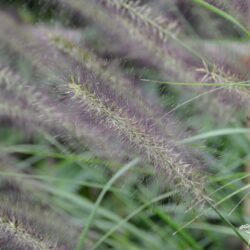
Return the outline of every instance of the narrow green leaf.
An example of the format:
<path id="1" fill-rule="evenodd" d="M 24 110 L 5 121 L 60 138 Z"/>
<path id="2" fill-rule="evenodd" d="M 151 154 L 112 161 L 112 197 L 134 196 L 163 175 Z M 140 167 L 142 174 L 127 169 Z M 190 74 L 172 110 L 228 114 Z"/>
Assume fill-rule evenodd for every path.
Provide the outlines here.
<path id="1" fill-rule="evenodd" d="M 249 37 L 250 37 L 250 32 L 237 20 L 232 16 L 226 12 L 210 4 L 203 0 L 191 0 L 195 3 L 212 12 L 222 17 L 236 26 L 242 31 Z"/>

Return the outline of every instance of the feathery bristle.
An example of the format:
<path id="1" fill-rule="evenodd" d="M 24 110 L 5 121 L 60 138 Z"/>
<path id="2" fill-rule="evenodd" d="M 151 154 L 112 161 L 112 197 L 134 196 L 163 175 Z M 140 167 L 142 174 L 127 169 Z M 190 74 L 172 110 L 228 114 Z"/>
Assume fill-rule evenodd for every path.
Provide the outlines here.
<path id="1" fill-rule="evenodd" d="M 195 180 L 195 176 L 198 176 L 198 172 L 187 163 L 183 161 L 175 146 L 171 145 L 171 141 L 166 141 L 167 138 L 160 138 L 153 134 L 151 132 L 145 125 L 130 117 L 126 110 L 119 109 L 117 106 L 99 98 L 95 93 L 91 91 L 86 83 L 78 82 L 77 83 L 73 76 L 68 87 L 69 89 L 69 93 L 81 106 L 85 110 L 91 113 L 93 117 L 97 117 L 97 121 L 101 124 L 115 130 L 118 136 L 124 140 L 145 159 L 157 169 L 165 173 L 169 180 L 176 186 L 177 183 L 180 183 L 183 189 L 193 195 L 196 200 L 201 200 L 202 196 L 202 186 L 204 185 L 203 181 L 200 182 Z"/>

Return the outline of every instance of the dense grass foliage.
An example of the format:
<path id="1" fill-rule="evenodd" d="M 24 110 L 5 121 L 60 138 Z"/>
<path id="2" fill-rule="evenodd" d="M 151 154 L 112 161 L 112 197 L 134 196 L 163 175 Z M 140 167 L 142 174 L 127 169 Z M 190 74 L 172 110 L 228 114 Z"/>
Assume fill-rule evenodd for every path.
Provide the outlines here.
<path id="1" fill-rule="evenodd" d="M 185 250 L 247 249 L 250 218 L 249 188 L 250 184 L 249 134 L 250 130 L 249 115 L 250 94 L 249 89 L 250 49 L 250 0 L 223 0 L 219 1 L 199 0 L 149 0 L 145 1 L 121 0 L 28 0 L 1 0 L 0 8 L 0 249 L 19 250 L 35 249 L 80 250 Z"/>

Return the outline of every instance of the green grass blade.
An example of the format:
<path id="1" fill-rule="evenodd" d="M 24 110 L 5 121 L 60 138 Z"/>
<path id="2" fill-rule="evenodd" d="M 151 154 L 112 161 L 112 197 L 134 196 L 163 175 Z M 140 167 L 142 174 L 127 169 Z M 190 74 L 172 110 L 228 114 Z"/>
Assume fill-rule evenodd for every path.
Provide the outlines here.
<path id="1" fill-rule="evenodd" d="M 162 84 L 179 86 L 200 87 L 230 87 L 234 86 L 239 87 L 250 87 L 250 80 L 245 81 L 228 83 L 228 82 L 207 82 L 174 82 L 162 81 L 151 79 L 143 79 L 143 78 L 139 80 L 146 82 L 150 82 Z"/>
<path id="2" fill-rule="evenodd" d="M 187 138 L 178 142 L 179 143 L 190 143 L 195 142 L 201 140 L 207 139 L 213 137 L 223 136 L 228 135 L 241 134 L 245 134 L 250 132 L 250 129 L 244 128 L 225 128 L 223 129 L 214 130 L 207 132 L 203 133 Z"/>
<path id="3" fill-rule="evenodd" d="M 242 31 L 249 37 L 250 37 L 250 32 L 237 20 L 232 16 L 226 12 L 210 4 L 203 0 L 191 0 L 195 3 L 212 12 L 225 19 L 230 22 L 236 26 Z"/>
<path id="4" fill-rule="evenodd" d="M 242 233 L 239 233 L 238 229 L 236 229 L 228 219 L 220 212 L 214 204 L 208 200 L 206 199 L 207 202 L 210 206 L 219 216 L 235 233 L 242 241 L 243 242 L 247 245 L 248 245 L 248 243 L 246 239 L 240 234 Z"/>
<path id="5" fill-rule="evenodd" d="M 128 221 L 139 213 L 146 208 L 151 205 L 164 199 L 169 197 L 175 193 L 176 192 L 172 191 L 165 194 L 161 195 L 156 198 L 153 199 L 147 203 L 146 203 L 139 207 L 130 214 L 107 232 L 107 233 L 103 235 L 91 249 L 91 250 L 95 250 L 98 247 L 111 235 L 117 230 L 121 227 Z"/>
<path id="6" fill-rule="evenodd" d="M 89 229 L 90 229 L 92 221 L 93 221 L 97 210 L 99 206 L 105 195 L 115 181 L 130 169 L 136 165 L 139 161 L 139 159 L 135 159 L 127 164 L 116 173 L 108 182 L 104 187 L 99 195 L 87 222 L 81 235 L 80 238 L 77 248 L 77 250 L 81 250 L 84 249 L 84 245 L 86 241 Z"/>

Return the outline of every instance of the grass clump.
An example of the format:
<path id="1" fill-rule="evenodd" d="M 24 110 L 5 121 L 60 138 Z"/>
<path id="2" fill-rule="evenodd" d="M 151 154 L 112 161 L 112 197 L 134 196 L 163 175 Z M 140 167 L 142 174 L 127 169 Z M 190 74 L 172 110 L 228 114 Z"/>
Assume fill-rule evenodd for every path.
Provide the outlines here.
<path id="1" fill-rule="evenodd" d="M 0 249 L 97 249 L 106 250 L 143 249 L 147 250 L 184 249 L 240 249 L 242 243 L 247 244 L 247 239 L 238 228 L 248 223 L 250 212 L 246 201 L 249 187 L 249 155 L 248 120 L 249 89 L 248 30 L 249 16 L 245 14 L 249 6 L 241 1 L 222 1 L 218 4 L 201 0 L 179 1 L 152 1 L 102 0 L 98 1 L 62 0 L 33 2 L 23 5 L 21 0 L 11 3 L 6 1 L 0 5 L 0 134 Z"/>

